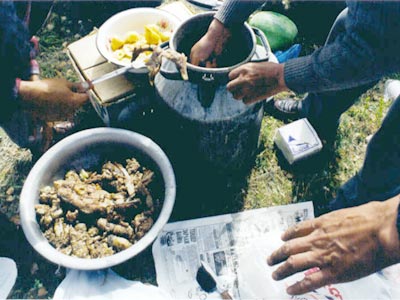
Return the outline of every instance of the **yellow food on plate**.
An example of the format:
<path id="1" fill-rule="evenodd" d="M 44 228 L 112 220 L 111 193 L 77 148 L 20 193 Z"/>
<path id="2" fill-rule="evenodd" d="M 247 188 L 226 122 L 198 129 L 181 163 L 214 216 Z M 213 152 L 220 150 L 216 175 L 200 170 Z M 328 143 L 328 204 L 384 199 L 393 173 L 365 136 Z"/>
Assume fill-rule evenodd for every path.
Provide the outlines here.
<path id="1" fill-rule="evenodd" d="M 121 48 L 124 44 L 125 42 L 119 38 L 117 37 L 112 37 L 111 40 L 111 49 L 114 51 Z"/>
<path id="2" fill-rule="evenodd" d="M 144 26 L 144 32 L 145 33 L 141 34 L 136 31 L 129 31 L 123 35 L 123 39 L 119 36 L 114 36 L 110 38 L 110 47 L 114 57 L 119 61 L 125 64 L 129 63 L 132 57 L 132 52 L 134 48 L 147 44 L 148 45 L 158 45 L 169 40 L 171 35 L 172 30 L 164 22 L 159 21 L 160 25 L 156 24 L 149 24 Z M 147 59 L 151 54 L 151 52 L 146 53 Z M 140 59 L 146 60 L 146 58 L 142 55 Z"/>
<path id="3" fill-rule="evenodd" d="M 163 32 L 159 26 L 155 24 L 151 24 L 145 27 L 149 28 L 153 33 L 154 33 L 158 35 L 160 38 L 162 43 L 163 42 L 168 41 L 170 38 L 170 34 L 167 32 Z"/>
<path id="4" fill-rule="evenodd" d="M 135 43 L 140 39 L 140 35 L 135 31 L 132 31 L 128 32 L 125 36 L 124 44 L 125 43 Z"/>
<path id="5" fill-rule="evenodd" d="M 157 45 L 161 43 L 161 38 L 157 33 L 157 32 L 148 26 L 145 26 L 145 31 L 144 35 L 146 40 L 148 44 L 153 45 Z"/>

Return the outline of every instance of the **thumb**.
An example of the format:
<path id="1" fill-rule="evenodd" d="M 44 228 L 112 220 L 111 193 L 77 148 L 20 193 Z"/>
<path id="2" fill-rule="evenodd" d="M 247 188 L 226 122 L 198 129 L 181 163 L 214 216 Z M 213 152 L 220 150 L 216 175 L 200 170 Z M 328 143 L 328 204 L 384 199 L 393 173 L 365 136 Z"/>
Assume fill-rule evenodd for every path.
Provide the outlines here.
<path id="1" fill-rule="evenodd" d="M 70 86 L 71 91 L 75 92 L 76 93 L 84 93 L 90 89 L 91 88 L 90 83 L 86 82 L 80 82 L 78 83 L 72 83 Z"/>
<path id="2" fill-rule="evenodd" d="M 231 81 L 237 78 L 237 76 L 238 78 L 241 72 L 241 66 L 238 67 L 229 72 L 228 76 L 230 81 Z"/>
<path id="3" fill-rule="evenodd" d="M 191 51 L 190 58 L 190 63 L 194 65 L 198 66 L 200 62 L 200 60 L 197 54 L 196 54 L 192 52 Z"/>
<path id="4" fill-rule="evenodd" d="M 83 105 L 88 99 L 89 98 L 88 94 L 84 93 L 74 93 L 71 98 L 71 100 L 74 106 L 78 107 Z"/>

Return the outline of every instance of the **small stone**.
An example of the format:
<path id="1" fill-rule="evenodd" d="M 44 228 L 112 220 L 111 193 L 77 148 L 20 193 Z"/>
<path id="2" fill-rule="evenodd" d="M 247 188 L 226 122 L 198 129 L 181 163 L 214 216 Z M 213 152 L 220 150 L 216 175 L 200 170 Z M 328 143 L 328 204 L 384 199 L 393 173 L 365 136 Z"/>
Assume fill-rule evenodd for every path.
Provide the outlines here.
<path id="1" fill-rule="evenodd" d="M 14 196 L 12 195 L 8 195 L 6 198 L 6 202 L 13 202 L 14 200 Z"/>
<path id="2" fill-rule="evenodd" d="M 30 271 L 31 275 L 37 274 L 36 273 L 39 269 L 38 264 L 35 262 L 34 262 L 31 267 Z"/>
<path id="3" fill-rule="evenodd" d="M 38 293 L 38 297 L 43 297 L 47 295 L 48 294 L 47 290 L 43 287 L 41 287 L 40 289 L 39 287 Z"/>
<path id="4" fill-rule="evenodd" d="M 14 191 L 14 187 L 9 187 L 6 192 L 7 195 L 13 195 L 15 190 Z"/>
<path id="5" fill-rule="evenodd" d="M 20 220 L 19 215 L 15 215 L 11 217 L 10 220 L 11 222 L 17 226 L 21 225 L 20 224 Z"/>
<path id="6" fill-rule="evenodd" d="M 55 27 L 53 23 L 49 23 L 47 26 L 47 29 L 50 31 L 52 31 L 54 28 Z"/>

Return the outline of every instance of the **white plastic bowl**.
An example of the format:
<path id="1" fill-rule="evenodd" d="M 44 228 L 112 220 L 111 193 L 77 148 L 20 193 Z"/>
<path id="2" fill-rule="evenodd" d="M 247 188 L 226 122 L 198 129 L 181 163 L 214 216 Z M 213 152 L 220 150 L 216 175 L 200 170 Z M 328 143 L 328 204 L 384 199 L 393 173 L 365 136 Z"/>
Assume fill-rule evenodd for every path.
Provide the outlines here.
<path id="1" fill-rule="evenodd" d="M 94 270 L 106 268 L 125 262 L 147 248 L 155 239 L 170 217 L 174 205 L 176 190 L 175 177 L 171 164 L 162 149 L 150 139 L 142 135 L 124 129 L 104 128 L 95 128 L 79 132 L 65 138 L 52 147 L 36 162 L 25 181 L 20 198 L 20 212 L 21 224 L 26 237 L 34 249 L 51 262 L 68 268 L 82 270 Z M 54 248 L 43 235 L 36 218 L 35 205 L 39 203 L 39 192 L 42 187 L 52 184 L 54 180 L 63 178 L 67 170 L 83 168 L 89 169 L 95 166 L 99 166 L 106 159 L 112 160 L 131 157 L 136 157 L 143 165 L 150 166 L 155 173 L 162 178 L 164 186 L 164 197 L 161 212 L 150 230 L 137 242 L 127 249 L 107 257 L 92 259 L 84 259 L 65 255 Z"/>
<path id="2" fill-rule="evenodd" d="M 96 39 L 96 46 L 101 55 L 110 62 L 121 67 L 128 65 L 120 61 L 113 56 L 113 53 L 110 47 L 110 38 L 116 36 L 123 37 L 128 31 L 135 31 L 140 34 L 144 34 L 144 25 L 155 24 L 165 20 L 169 26 L 168 27 L 173 31 L 179 26 L 180 22 L 174 15 L 162 10 L 154 8 L 132 8 L 134 9 L 129 9 L 116 14 L 111 17 L 104 23 L 99 28 Z M 148 72 L 147 68 L 143 68 L 139 69 L 132 69 L 131 73 L 146 73 Z"/>

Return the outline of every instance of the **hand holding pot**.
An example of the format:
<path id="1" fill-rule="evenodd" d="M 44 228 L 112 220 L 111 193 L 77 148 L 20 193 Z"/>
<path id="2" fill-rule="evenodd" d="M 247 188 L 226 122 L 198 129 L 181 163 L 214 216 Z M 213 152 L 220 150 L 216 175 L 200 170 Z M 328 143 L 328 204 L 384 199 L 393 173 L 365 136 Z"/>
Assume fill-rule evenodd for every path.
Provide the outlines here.
<path id="1" fill-rule="evenodd" d="M 399 236 L 396 225 L 397 210 L 400 198 L 397 196 L 383 202 L 373 202 L 360 206 L 341 210 L 329 213 L 313 220 L 308 220 L 289 229 L 283 234 L 282 239 L 287 242 L 268 258 L 268 264 L 272 265 L 283 262 L 272 275 L 274 280 L 280 280 L 298 272 L 304 271 L 315 267 L 316 269 L 308 271 L 304 279 L 288 287 L 287 292 L 293 295 L 305 293 L 329 284 L 347 282 L 366 276 L 400 261 L 400 249 Z"/>
<path id="2" fill-rule="evenodd" d="M 217 68 L 217 61 L 218 57 L 222 52 L 225 46 L 231 35 L 230 31 L 219 21 L 214 18 L 209 27 L 207 32 L 192 48 L 190 54 L 190 63 L 194 65 L 199 66 L 210 68 Z"/>
<path id="3" fill-rule="evenodd" d="M 246 104 L 251 104 L 268 98 L 280 92 L 289 90 L 286 85 L 284 79 L 284 64 L 279 64 L 271 62 L 256 62 L 254 63 L 247 63 L 236 68 L 229 73 L 229 78 L 230 82 L 227 84 L 227 88 L 232 94 L 235 99 L 241 100 Z"/>

